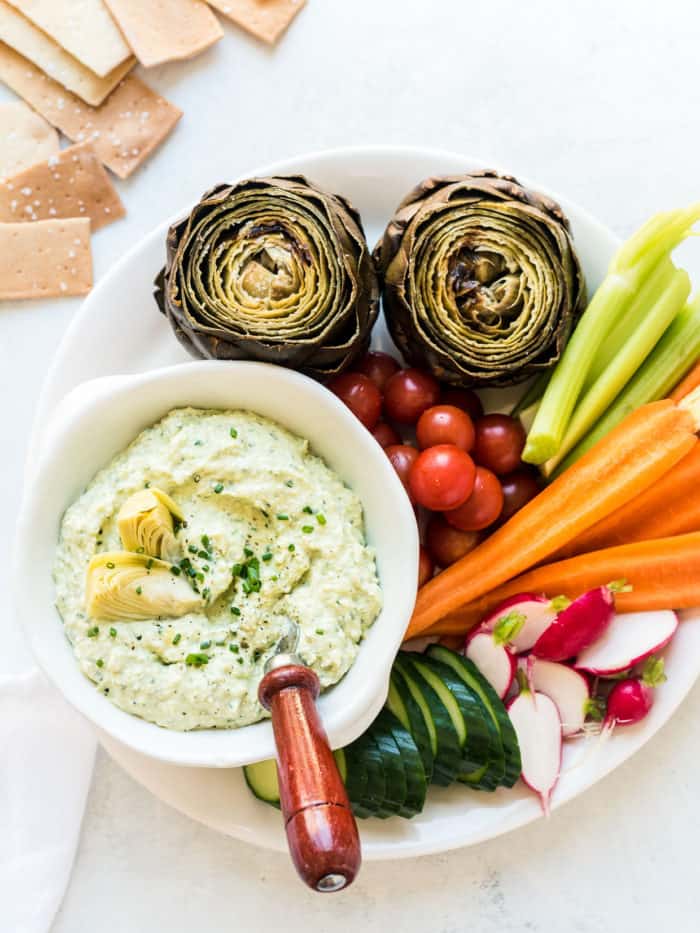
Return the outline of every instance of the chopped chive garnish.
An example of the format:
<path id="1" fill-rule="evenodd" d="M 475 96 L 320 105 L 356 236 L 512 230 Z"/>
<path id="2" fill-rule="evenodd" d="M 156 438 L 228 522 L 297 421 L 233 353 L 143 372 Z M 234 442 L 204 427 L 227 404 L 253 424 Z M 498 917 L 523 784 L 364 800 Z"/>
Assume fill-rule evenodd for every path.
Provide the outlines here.
<path id="1" fill-rule="evenodd" d="M 319 512 L 316 516 L 317 521 L 319 525 L 325 526 L 327 524 L 327 520 L 324 514 L 320 513 Z"/>
<path id="2" fill-rule="evenodd" d="M 146 569 L 149 570 L 153 567 L 154 562 L 153 558 L 149 558 L 149 559 L 146 564 Z"/>
<path id="3" fill-rule="evenodd" d="M 199 550 L 196 555 L 202 559 L 208 559 L 208 552 L 204 550 Z"/>
<path id="4" fill-rule="evenodd" d="M 98 668 L 102 668 L 104 665 L 104 660 L 100 658 L 96 660 L 96 665 Z"/>
<path id="5" fill-rule="evenodd" d="M 138 595 L 142 595 L 142 588 L 141 586 L 137 586 L 135 590 L 136 594 Z"/>
<path id="6" fill-rule="evenodd" d="M 225 640 L 219 640 L 215 642 L 216 647 L 217 646 L 224 646 L 225 644 Z"/>
<path id="7" fill-rule="evenodd" d="M 285 521 L 289 520 L 289 516 L 287 514 L 281 513 L 282 514 L 277 514 L 276 518 L 281 521 Z"/>
<path id="8" fill-rule="evenodd" d="M 210 570 L 210 566 L 207 564 L 206 564 L 202 566 L 203 573 L 204 572 L 209 572 Z"/>
<path id="9" fill-rule="evenodd" d="M 265 561 L 270 561 L 273 557 L 272 553 L 268 552 L 267 552 L 262 555 L 262 560 Z"/>
<path id="10" fill-rule="evenodd" d="M 238 663 L 242 665 L 244 663 L 244 659 L 240 657 L 236 660 L 238 660 Z"/>
<path id="11" fill-rule="evenodd" d="M 230 430 L 230 436 L 235 439 L 238 435 L 238 433 L 236 429 L 232 427 Z"/>
<path id="12" fill-rule="evenodd" d="M 195 579 L 196 579 L 200 582 L 204 582 L 204 574 L 198 571 L 195 575 Z"/>
<path id="13" fill-rule="evenodd" d="M 316 629 L 315 632 L 318 635 L 324 635 L 324 630 L 322 629 Z"/>
<path id="14" fill-rule="evenodd" d="M 208 655 L 201 653 L 194 653 L 186 655 L 185 662 L 187 666 L 201 667 L 207 664 L 209 660 Z"/>
<path id="15" fill-rule="evenodd" d="M 245 546 L 244 551 L 245 556 L 249 557 L 253 557 L 254 553 L 255 552 L 251 549 Z"/>
<path id="16" fill-rule="evenodd" d="M 201 477 L 199 473 L 195 473 L 194 475 L 193 473 L 193 479 L 194 483 L 199 483 L 201 479 Z"/>
<path id="17" fill-rule="evenodd" d="M 180 641 L 182 636 L 180 632 L 176 633 L 173 639 L 173 645 L 177 645 Z"/>
<path id="18" fill-rule="evenodd" d="M 144 488 L 148 489 L 151 485 L 150 481 L 146 481 L 144 484 Z"/>
<path id="19" fill-rule="evenodd" d="M 189 553 L 196 555 L 198 552 L 198 548 L 194 545 L 189 545 L 188 548 Z"/>
<path id="20" fill-rule="evenodd" d="M 181 569 L 178 565 L 173 565 L 170 567 L 170 571 L 173 575 L 178 576 L 181 574 Z"/>
<path id="21" fill-rule="evenodd" d="M 113 627 L 112 626 L 109 630 L 109 634 L 111 638 L 116 638 L 117 634 L 117 630 Z"/>
<path id="22" fill-rule="evenodd" d="M 310 515 L 314 513 L 311 507 L 307 505 L 303 508 L 303 512 Z"/>
<path id="23" fill-rule="evenodd" d="M 194 446 L 202 446 L 202 440 L 197 440 L 194 442 Z"/>
<path id="24" fill-rule="evenodd" d="M 301 529 L 303 533 L 308 534 L 313 532 L 313 526 L 308 525 L 304 525 Z"/>
<path id="25" fill-rule="evenodd" d="M 288 546 L 288 551 L 293 552 L 295 551 L 295 545 L 294 543 L 290 543 Z"/>
<path id="26" fill-rule="evenodd" d="M 230 645 L 229 643 L 229 648 L 230 652 L 236 654 L 239 652 L 239 648 L 237 644 L 231 643 Z"/>
<path id="27" fill-rule="evenodd" d="M 224 488 L 223 483 L 219 482 L 213 487 L 215 493 L 218 494 L 222 492 Z"/>
<path id="28" fill-rule="evenodd" d="M 207 640 L 200 642 L 200 648 L 204 650 L 210 648 L 211 646 L 211 642 L 210 640 Z"/>
<path id="29" fill-rule="evenodd" d="M 232 566 L 231 572 L 232 576 L 236 577 L 241 575 L 243 567 L 243 564 L 237 563 Z"/>
<path id="30" fill-rule="evenodd" d="M 107 569 L 114 569 L 115 567 L 115 563 L 111 561 L 108 561 L 105 566 L 106 566 Z"/>
<path id="31" fill-rule="evenodd" d="M 209 549 L 210 544 L 210 540 L 208 536 L 208 535 L 205 534 L 201 536 L 201 544 L 202 544 L 204 548 Z"/>
<path id="32" fill-rule="evenodd" d="M 240 616 L 241 612 L 240 608 L 239 608 L 235 606 L 231 606 L 231 610 L 230 608 L 231 613 L 237 616 Z"/>
<path id="33" fill-rule="evenodd" d="M 291 488 L 295 485 L 294 484 L 293 480 L 289 479 L 291 480 L 287 480 L 285 484 L 286 484 L 287 487 Z"/>
<path id="34" fill-rule="evenodd" d="M 97 626 L 92 626 L 94 627 L 90 627 L 87 631 L 87 636 L 91 638 L 97 637 L 99 633 L 99 627 Z"/>
<path id="35" fill-rule="evenodd" d="M 141 546 L 136 549 L 136 553 L 140 554 L 144 554 L 145 552 L 145 548 Z"/>

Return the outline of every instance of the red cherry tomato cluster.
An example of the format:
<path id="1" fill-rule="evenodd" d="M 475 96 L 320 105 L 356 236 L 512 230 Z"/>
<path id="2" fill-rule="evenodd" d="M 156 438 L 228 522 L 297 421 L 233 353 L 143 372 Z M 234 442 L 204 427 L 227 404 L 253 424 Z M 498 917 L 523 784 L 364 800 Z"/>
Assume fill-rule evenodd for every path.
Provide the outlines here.
<path id="1" fill-rule="evenodd" d="M 520 421 L 504 414 L 485 414 L 479 395 L 470 390 L 442 387 L 432 374 L 415 368 L 402 369 L 396 360 L 386 353 L 368 352 L 355 370 L 335 377 L 327 386 L 345 403 L 384 449 L 413 503 L 435 513 L 427 523 L 420 556 L 419 577 L 420 586 L 432 576 L 436 567 L 447 567 L 473 549 L 489 527 L 512 516 L 540 491 L 536 476 L 520 461 L 526 435 Z M 415 444 L 407 435 L 414 428 Z"/>

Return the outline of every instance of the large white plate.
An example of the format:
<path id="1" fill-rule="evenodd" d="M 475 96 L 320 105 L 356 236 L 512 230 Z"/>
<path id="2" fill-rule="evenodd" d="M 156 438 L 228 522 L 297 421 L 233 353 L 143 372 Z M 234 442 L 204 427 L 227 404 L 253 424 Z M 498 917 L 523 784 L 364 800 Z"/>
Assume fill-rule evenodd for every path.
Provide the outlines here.
<path id="1" fill-rule="evenodd" d="M 107 374 L 140 372 L 187 359 L 152 300 L 152 282 L 164 259 L 165 222 L 124 256 L 94 289 L 74 319 L 58 351 L 40 399 L 32 443 L 34 453 L 55 405 L 65 393 L 83 380 Z M 448 789 L 431 788 L 425 812 L 410 821 L 400 819 L 360 821 L 364 856 L 369 859 L 410 857 L 477 843 L 530 822 L 542 815 L 537 801 L 522 787 L 487 794 L 456 787 Z M 402 148 L 373 147 L 312 154 L 252 171 L 248 174 L 303 173 L 327 189 L 347 195 L 361 213 L 370 244 L 374 244 L 399 201 L 417 182 L 428 175 L 461 172 L 485 165 L 473 158 L 437 151 Z M 129 750 L 103 734 L 99 738 L 112 756 L 137 780 L 170 805 L 214 829 L 258 845 L 282 851 L 285 841 L 278 812 L 251 797 L 240 771 L 185 768 L 160 763 Z M 667 655 L 668 682 L 659 690 L 652 712 L 640 726 L 618 730 L 611 741 L 579 740 L 566 748 L 562 776 L 553 799 L 554 810 L 591 786 L 641 748 L 673 713 L 700 674 L 700 611 L 688 613 Z M 590 290 L 600 281 L 617 241 L 612 233 L 575 205 L 551 192 L 562 204 L 569 217 Z M 386 333 L 380 324 L 375 344 L 388 346 Z M 233 179 L 211 179 L 212 184 Z"/>

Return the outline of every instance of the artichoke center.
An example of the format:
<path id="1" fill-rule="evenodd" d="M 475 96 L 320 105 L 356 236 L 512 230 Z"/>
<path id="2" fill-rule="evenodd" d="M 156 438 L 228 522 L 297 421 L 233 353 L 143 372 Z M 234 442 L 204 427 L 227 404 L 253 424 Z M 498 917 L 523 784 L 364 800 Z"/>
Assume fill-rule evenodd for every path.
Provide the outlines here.
<path id="1" fill-rule="evenodd" d="M 522 305 L 521 288 L 522 284 L 520 275 L 515 271 L 511 270 L 503 256 L 486 250 L 477 250 L 468 245 L 463 245 L 450 256 L 446 278 L 448 290 L 452 293 L 456 306 L 463 316 L 488 324 L 498 323 L 504 318 L 516 317 Z"/>
<path id="2" fill-rule="evenodd" d="M 259 300 L 280 300 L 296 292 L 298 279 L 294 270 L 294 260 L 289 250 L 277 245 L 266 244 L 263 248 L 247 261 L 242 272 L 241 279 L 242 288 L 252 297 Z"/>

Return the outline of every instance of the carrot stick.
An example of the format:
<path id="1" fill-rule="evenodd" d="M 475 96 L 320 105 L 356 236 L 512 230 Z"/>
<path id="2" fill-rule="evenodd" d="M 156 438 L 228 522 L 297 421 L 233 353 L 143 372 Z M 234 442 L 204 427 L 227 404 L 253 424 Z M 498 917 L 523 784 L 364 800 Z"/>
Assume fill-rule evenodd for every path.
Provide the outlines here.
<path id="1" fill-rule="evenodd" d="M 696 441 L 694 447 L 659 480 L 642 493 L 578 536 L 553 555 L 552 559 L 560 560 L 574 555 L 641 540 L 649 540 L 700 531 L 700 441 Z"/>
<path id="2" fill-rule="evenodd" d="M 463 635 L 506 598 L 522 592 L 542 593 L 551 596 L 563 595 L 573 599 L 590 589 L 624 578 L 632 587 L 632 591 L 615 594 L 616 609 L 621 612 L 644 611 L 656 609 L 682 609 L 700 605 L 700 531 L 685 535 L 635 543 L 584 554 L 566 560 L 540 566 L 493 590 L 451 614 L 431 627 L 426 634 L 437 635 Z"/>
<path id="3" fill-rule="evenodd" d="M 686 375 L 676 387 L 670 395 L 670 398 L 675 401 L 679 401 L 700 385 L 700 359 Z"/>
<path id="4" fill-rule="evenodd" d="M 665 399 L 638 408 L 478 547 L 425 584 L 419 591 L 413 616 L 406 633 L 409 638 L 423 633 L 441 618 L 543 560 L 653 484 L 693 447 L 697 428 L 695 412 Z M 700 398 L 685 401 L 684 405 L 694 402 L 700 408 Z"/>

